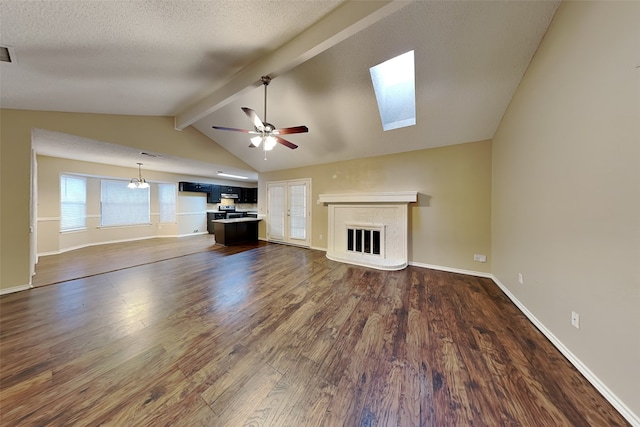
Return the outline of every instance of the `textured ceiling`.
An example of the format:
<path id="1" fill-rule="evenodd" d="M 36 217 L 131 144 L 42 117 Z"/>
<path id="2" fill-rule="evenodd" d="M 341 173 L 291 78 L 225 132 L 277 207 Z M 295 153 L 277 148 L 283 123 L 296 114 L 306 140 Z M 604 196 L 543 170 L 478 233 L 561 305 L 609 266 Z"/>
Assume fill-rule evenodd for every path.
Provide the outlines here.
<path id="1" fill-rule="evenodd" d="M 0 65 L 0 105 L 5 108 L 148 115 L 180 115 L 199 102 L 208 102 L 207 96 L 213 93 L 236 92 L 192 123 L 195 127 L 260 172 L 481 140 L 492 137 L 522 76 L 556 10 L 558 2 L 431 1 L 395 2 L 395 8 L 354 31 L 343 41 L 333 41 L 322 49 L 309 49 L 304 62 L 285 57 L 285 63 L 271 66 L 282 70 L 269 86 L 268 121 L 279 127 L 307 124 L 311 132 L 287 138 L 301 147 L 294 151 L 278 145 L 265 162 L 261 150 L 248 148 L 247 135 L 210 129 L 214 125 L 250 129 L 250 123 L 239 107 L 248 106 L 263 116 L 263 89 L 255 85 L 261 74 L 257 73 L 239 92 L 236 76 L 284 50 L 278 47 L 297 35 L 303 41 L 315 33 L 307 28 L 328 14 L 338 16 L 346 9 L 337 1 L 67 1 L 46 2 L 4 1 L 0 4 L 1 44 L 14 46 L 18 63 Z M 383 133 L 368 72 L 368 68 L 408 50 L 415 49 L 417 125 Z"/>
<path id="2" fill-rule="evenodd" d="M 309 1 L 303 9 L 296 1 L 249 1 L 227 0 L 205 1 L 117 1 L 97 0 L 45 1 L 3 0 L 0 4 L 0 26 L 1 44 L 15 47 L 18 63 L 16 67 L 2 66 L 2 105 L 9 108 L 136 115 L 173 115 L 247 65 L 286 42 L 338 5 L 340 1 Z"/>

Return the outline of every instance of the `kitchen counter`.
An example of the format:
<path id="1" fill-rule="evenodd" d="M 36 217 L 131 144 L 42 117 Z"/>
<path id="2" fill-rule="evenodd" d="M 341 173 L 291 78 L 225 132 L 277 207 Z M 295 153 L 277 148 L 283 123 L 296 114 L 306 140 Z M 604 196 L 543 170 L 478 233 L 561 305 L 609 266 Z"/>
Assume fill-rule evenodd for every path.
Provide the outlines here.
<path id="1" fill-rule="evenodd" d="M 220 244 L 226 246 L 243 243 L 254 242 L 258 240 L 258 223 L 262 219 L 247 217 L 242 218 L 211 220 L 213 227 L 213 233 L 215 237 L 216 244 Z"/>

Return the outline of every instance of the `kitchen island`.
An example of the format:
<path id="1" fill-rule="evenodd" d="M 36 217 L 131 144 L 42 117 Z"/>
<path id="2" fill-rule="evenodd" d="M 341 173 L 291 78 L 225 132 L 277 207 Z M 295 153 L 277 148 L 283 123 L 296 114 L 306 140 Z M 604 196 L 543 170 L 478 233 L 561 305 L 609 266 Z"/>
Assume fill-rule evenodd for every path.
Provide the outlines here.
<path id="1" fill-rule="evenodd" d="M 209 221 L 212 222 L 216 243 L 226 246 L 243 243 L 258 241 L 258 223 L 261 219 L 249 217 L 242 217 L 244 218 L 222 219 L 216 219 Z"/>

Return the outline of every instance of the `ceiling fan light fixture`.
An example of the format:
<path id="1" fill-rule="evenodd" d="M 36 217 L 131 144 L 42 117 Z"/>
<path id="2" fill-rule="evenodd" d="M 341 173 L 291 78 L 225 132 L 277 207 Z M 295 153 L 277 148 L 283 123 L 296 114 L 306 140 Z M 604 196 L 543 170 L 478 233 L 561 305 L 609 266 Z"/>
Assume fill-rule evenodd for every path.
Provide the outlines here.
<path id="1" fill-rule="evenodd" d="M 276 138 L 270 135 L 264 138 L 264 150 L 266 151 L 270 151 L 276 146 L 277 142 Z"/>
<path id="2" fill-rule="evenodd" d="M 261 136 L 255 136 L 250 139 L 251 143 L 254 147 L 259 147 L 262 141 L 263 137 Z"/>
<path id="3" fill-rule="evenodd" d="M 271 80 L 270 76 L 263 76 L 261 79 L 264 86 L 264 121 L 257 115 L 255 111 L 247 107 L 241 107 L 241 109 L 247 116 L 253 125 L 254 130 L 250 130 L 217 126 L 212 126 L 212 128 L 220 130 L 239 132 L 256 135 L 250 139 L 251 143 L 248 147 L 259 147 L 262 143 L 262 148 L 265 153 L 265 161 L 267 151 L 271 151 L 278 143 L 294 150 L 299 147 L 278 135 L 283 135 L 303 133 L 308 132 L 308 128 L 303 125 L 293 127 L 281 128 L 277 128 L 272 124 L 267 122 L 267 87 Z"/>

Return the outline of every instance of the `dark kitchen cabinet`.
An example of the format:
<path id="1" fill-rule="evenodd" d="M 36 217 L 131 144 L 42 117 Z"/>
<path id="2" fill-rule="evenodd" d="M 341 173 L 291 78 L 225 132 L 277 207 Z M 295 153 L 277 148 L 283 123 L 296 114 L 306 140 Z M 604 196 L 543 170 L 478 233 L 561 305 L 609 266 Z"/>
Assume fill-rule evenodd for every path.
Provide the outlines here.
<path id="1" fill-rule="evenodd" d="M 194 192 L 200 192 L 209 193 L 211 189 L 211 184 L 207 184 L 187 182 L 179 182 L 179 191 Z"/>
<path id="2" fill-rule="evenodd" d="M 239 203 L 248 203 L 248 188 L 240 188 L 239 195 Z"/>
<path id="3" fill-rule="evenodd" d="M 179 182 L 179 191 L 192 192 L 200 192 L 207 193 L 207 203 L 215 204 L 221 202 L 221 194 L 230 194 L 237 195 L 236 203 L 257 203 L 258 196 L 258 192 L 257 188 L 248 188 L 232 186 L 222 185 L 187 182 Z"/>
<path id="4" fill-rule="evenodd" d="M 258 195 L 258 189 L 256 188 L 244 188 L 243 191 L 245 199 L 245 203 L 257 203 Z"/>
<path id="5" fill-rule="evenodd" d="M 242 188 L 237 188 L 238 193 L 238 203 L 257 203 L 257 188 L 246 188 L 240 187 Z"/>
<path id="6" fill-rule="evenodd" d="M 207 199 L 207 203 L 220 203 L 221 201 L 221 186 L 213 184 L 208 194 Z"/>

